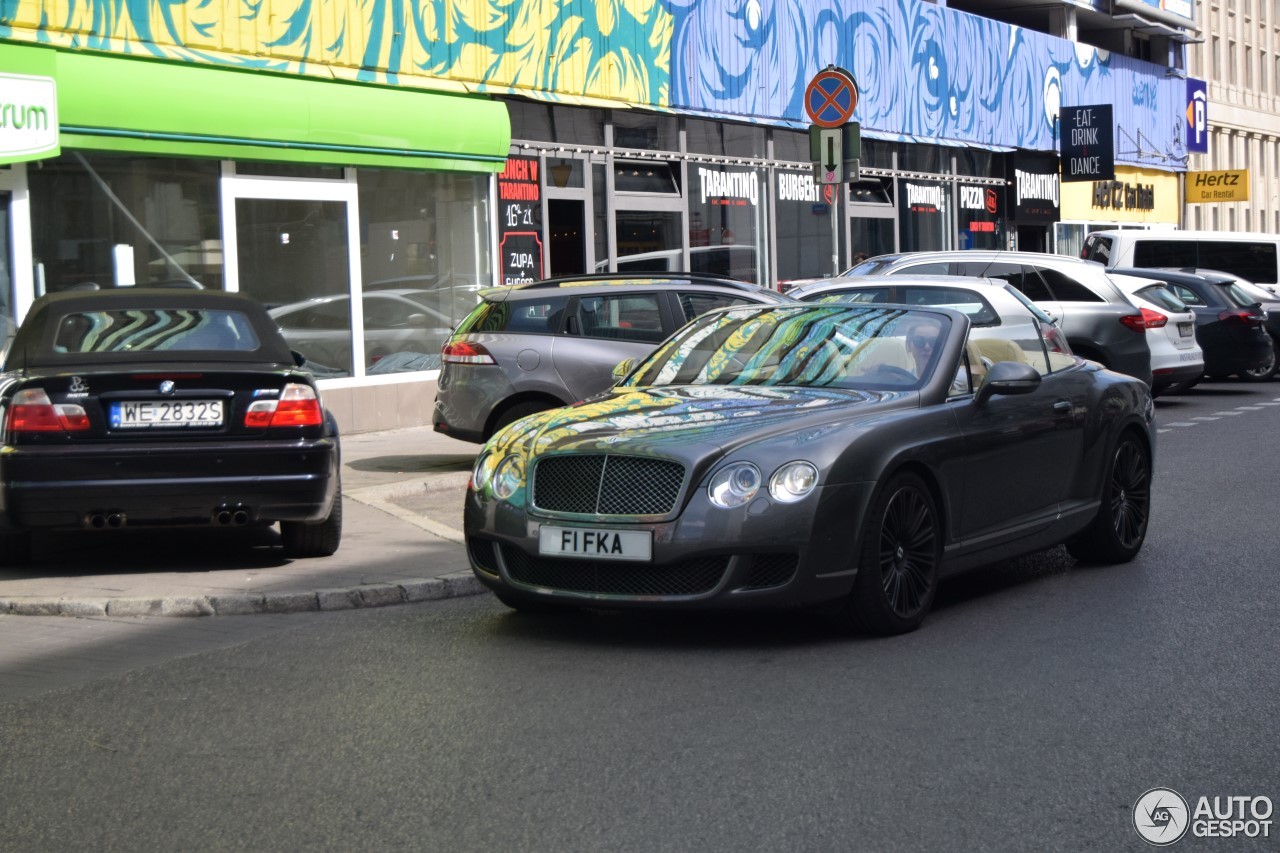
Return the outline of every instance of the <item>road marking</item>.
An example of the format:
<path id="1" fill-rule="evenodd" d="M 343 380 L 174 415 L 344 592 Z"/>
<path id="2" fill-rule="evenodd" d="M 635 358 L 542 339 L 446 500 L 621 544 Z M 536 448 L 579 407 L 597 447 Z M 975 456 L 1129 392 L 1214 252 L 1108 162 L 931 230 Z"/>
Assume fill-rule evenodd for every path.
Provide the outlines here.
<path id="1" fill-rule="evenodd" d="M 1171 422 L 1168 426 L 1175 427 L 1188 427 L 1197 425 L 1196 423 L 1190 422 Z"/>
<path id="2" fill-rule="evenodd" d="M 1222 418 L 1211 416 L 1196 416 L 1193 420 L 1202 421 L 1215 421 Z"/>
<path id="3" fill-rule="evenodd" d="M 1275 406 L 1280 406 L 1280 402 L 1263 402 L 1258 405 L 1266 407 Z"/>
<path id="4" fill-rule="evenodd" d="M 1157 429 L 1157 433 L 1159 434 L 1166 433 L 1171 431 L 1173 430 L 1167 429 Z"/>
<path id="5" fill-rule="evenodd" d="M 1229 416 L 1238 416 L 1244 413 L 1237 411 L 1221 411 L 1213 413 L 1216 415 Z"/>
<path id="6" fill-rule="evenodd" d="M 1239 406 L 1241 407 L 1236 407 L 1237 411 L 1258 411 L 1262 410 L 1261 407 L 1253 406 Z"/>

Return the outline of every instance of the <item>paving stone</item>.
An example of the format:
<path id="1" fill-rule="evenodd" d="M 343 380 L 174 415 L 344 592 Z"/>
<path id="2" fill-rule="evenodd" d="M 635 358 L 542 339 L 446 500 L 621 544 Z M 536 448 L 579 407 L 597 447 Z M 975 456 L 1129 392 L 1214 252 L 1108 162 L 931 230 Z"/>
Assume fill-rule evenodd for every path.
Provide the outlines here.
<path id="1" fill-rule="evenodd" d="M 409 602 L 416 602 L 442 599 L 446 597 L 448 593 L 445 581 L 440 578 L 430 578 L 428 579 L 417 579 L 400 582 L 399 586 L 404 594 L 404 601 Z"/>
<path id="2" fill-rule="evenodd" d="M 19 599 L 12 602 L 10 613 L 14 615 L 39 616 L 55 616 L 60 615 L 60 600 L 55 598 L 31 598 L 27 599 Z"/>
<path id="3" fill-rule="evenodd" d="M 157 598 L 150 598 L 146 599 L 113 599 L 108 602 L 107 609 L 107 615 L 117 617 L 157 616 L 162 615 L 162 600 Z"/>
<path id="4" fill-rule="evenodd" d="M 197 596 L 193 597 L 169 597 L 161 600 L 161 616 L 186 616 L 193 617 L 214 615 L 215 611 L 212 605 L 205 596 Z"/>
<path id="5" fill-rule="evenodd" d="M 315 596 L 320 610 L 327 611 L 350 609 L 362 606 L 361 596 L 357 590 L 347 589 L 321 589 L 316 592 Z"/>
<path id="6" fill-rule="evenodd" d="M 293 613 L 315 611 L 319 609 L 317 595 L 313 592 L 285 592 L 281 593 L 265 593 L 263 603 L 265 613 Z"/>
<path id="7" fill-rule="evenodd" d="M 439 579 L 445 582 L 448 597 L 457 597 L 482 594 L 486 589 L 471 571 L 442 575 Z"/>
<path id="8" fill-rule="evenodd" d="M 377 607 L 400 604 L 405 601 L 404 593 L 398 585 L 390 584 L 373 584 L 360 587 L 357 592 L 361 602 L 361 606 L 368 607 Z"/>
<path id="9" fill-rule="evenodd" d="M 235 594 L 231 595 L 217 595 L 208 597 L 216 615 L 253 615 L 265 612 L 264 595 L 257 595 Z"/>
<path id="10" fill-rule="evenodd" d="M 109 599 L 88 599 L 64 600 L 59 603 L 59 613 L 64 616 L 79 617 L 106 616 Z"/>

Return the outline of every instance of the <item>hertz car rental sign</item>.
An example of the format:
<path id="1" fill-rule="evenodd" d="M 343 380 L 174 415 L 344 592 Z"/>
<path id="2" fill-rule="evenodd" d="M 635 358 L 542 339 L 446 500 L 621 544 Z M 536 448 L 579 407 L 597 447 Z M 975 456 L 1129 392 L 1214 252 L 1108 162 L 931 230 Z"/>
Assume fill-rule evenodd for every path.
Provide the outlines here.
<path id="1" fill-rule="evenodd" d="M 1220 170 L 1218 171 L 1191 171 L 1186 173 L 1185 182 L 1185 202 L 1190 203 L 1227 202 L 1249 201 L 1249 181 L 1248 170 Z"/>

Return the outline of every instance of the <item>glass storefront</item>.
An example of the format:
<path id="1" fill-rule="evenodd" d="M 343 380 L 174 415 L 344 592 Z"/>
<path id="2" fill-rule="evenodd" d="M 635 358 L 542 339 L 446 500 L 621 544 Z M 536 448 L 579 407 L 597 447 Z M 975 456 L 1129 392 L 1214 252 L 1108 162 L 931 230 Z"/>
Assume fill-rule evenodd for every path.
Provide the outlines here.
<path id="1" fill-rule="evenodd" d="M 174 159 L 71 151 L 28 168 L 36 295 L 72 289 L 195 282 L 204 287 L 222 288 L 223 260 L 219 213 L 219 162 L 211 160 Z"/>
<path id="2" fill-rule="evenodd" d="M 478 290 L 492 282 L 488 176 L 469 174 L 237 163 L 224 176 L 218 160 L 167 158 L 71 151 L 28 168 L 36 295 L 73 289 L 139 286 L 233 287 L 258 298 L 276 317 L 287 339 L 318 375 L 326 378 L 437 369 L 443 340 L 476 303 Z M 223 235 L 231 222 L 234 243 L 224 246 Z"/>

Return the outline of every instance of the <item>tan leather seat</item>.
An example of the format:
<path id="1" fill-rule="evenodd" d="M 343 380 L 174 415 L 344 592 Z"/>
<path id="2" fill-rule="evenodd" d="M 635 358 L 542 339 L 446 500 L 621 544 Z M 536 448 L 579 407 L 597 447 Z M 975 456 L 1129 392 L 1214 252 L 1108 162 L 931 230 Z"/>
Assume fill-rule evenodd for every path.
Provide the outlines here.
<path id="1" fill-rule="evenodd" d="M 991 364 L 1006 361 L 1025 363 L 1026 359 L 1023 350 L 1011 341 L 997 338 L 975 338 L 970 340 L 969 345 L 975 347 L 984 361 Z"/>

